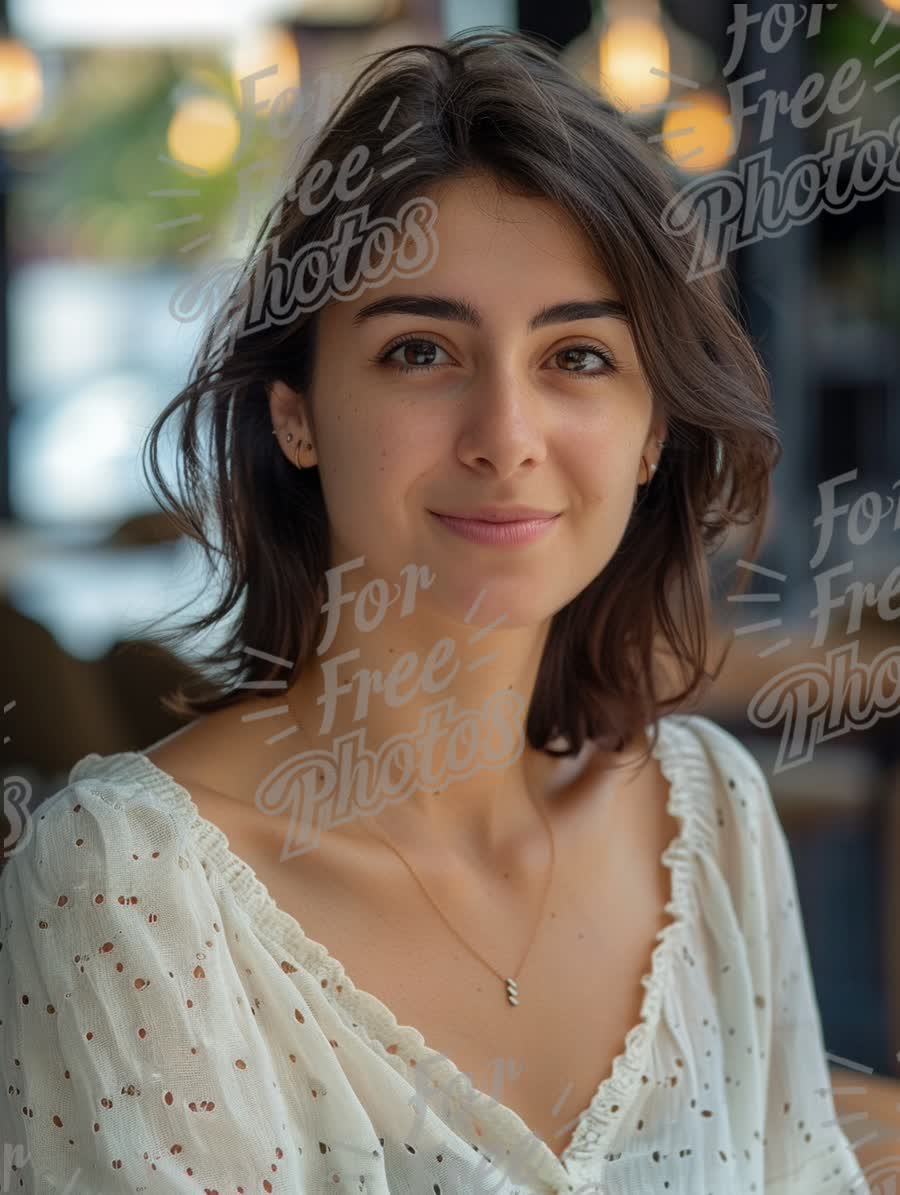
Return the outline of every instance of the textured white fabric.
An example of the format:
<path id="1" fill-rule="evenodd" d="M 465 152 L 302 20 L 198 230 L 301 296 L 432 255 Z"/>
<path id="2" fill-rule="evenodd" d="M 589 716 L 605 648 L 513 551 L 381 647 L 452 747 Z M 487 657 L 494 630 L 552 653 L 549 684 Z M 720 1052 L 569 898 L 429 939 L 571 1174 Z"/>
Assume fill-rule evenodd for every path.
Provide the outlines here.
<path id="1" fill-rule="evenodd" d="M 364 1195 L 577 1192 L 581 1195 L 752 1195 L 860 1195 L 870 1191 L 835 1114 L 790 855 L 763 772 L 738 739 L 699 714 L 660 718 L 655 754 L 670 785 L 669 809 L 682 829 L 662 856 L 671 873 L 670 923 L 660 933 L 644 983 L 642 1016 L 578 1124 L 560 1161 L 512 1110 L 483 1093 L 373 996 L 355 988 L 337 960 L 274 903 L 251 869 L 232 853 L 222 831 L 199 816 L 187 792 L 141 753 L 87 756 L 73 767 L 68 784 L 39 809 L 31 839 L 0 874 L 3 938 L 0 953 L 0 1139 L 16 1167 L 7 1190 L 43 1193 L 358 1192 Z"/>

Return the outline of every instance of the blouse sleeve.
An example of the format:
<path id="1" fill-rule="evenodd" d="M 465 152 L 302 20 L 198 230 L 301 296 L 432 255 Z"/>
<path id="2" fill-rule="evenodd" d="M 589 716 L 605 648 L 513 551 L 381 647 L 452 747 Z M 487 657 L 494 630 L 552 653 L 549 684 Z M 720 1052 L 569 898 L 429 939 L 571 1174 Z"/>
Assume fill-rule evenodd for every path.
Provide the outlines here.
<path id="1" fill-rule="evenodd" d="M 762 1018 L 766 1070 L 764 1155 L 765 1159 L 765 1192 L 775 1195 L 872 1195 L 835 1111 L 822 1028 L 789 846 L 761 767 L 744 748 L 756 793 L 754 831 L 758 855 L 757 890 L 763 897 L 758 920 L 753 929 L 759 940 L 760 984 L 754 1000 Z"/>
<path id="2" fill-rule="evenodd" d="M 285 1117 L 267 1055 L 242 990 L 219 924 L 221 914 L 200 862 L 185 844 L 186 828 L 135 784 L 123 800 L 123 785 L 87 780 L 70 784 L 36 812 L 34 831 L 26 847 L 10 858 L 0 875 L 0 1124 L 11 1191 L 105 1195 L 140 1192 L 178 1195 L 207 1190 L 258 1192 L 300 1189 L 285 1141 L 276 1134 Z"/>

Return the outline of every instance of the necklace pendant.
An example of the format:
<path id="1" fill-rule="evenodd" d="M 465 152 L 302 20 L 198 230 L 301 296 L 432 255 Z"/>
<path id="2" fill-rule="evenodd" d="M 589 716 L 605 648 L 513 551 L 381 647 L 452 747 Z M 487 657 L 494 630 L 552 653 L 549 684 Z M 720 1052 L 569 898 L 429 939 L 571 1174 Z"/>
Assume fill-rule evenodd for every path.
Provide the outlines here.
<path id="1" fill-rule="evenodd" d="M 518 990 L 516 980 L 508 977 L 505 982 L 508 1001 L 511 1005 L 518 1005 Z"/>

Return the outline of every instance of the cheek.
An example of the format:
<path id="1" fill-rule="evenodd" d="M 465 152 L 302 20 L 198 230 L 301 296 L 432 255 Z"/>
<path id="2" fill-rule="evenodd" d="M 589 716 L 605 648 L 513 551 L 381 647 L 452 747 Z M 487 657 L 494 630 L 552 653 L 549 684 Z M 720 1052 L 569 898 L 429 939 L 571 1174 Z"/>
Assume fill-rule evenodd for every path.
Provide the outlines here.
<path id="1" fill-rule="evenodd" d="M 396 423 L 392 427 L 389 421 L 366 420 L 360 412 L 345 412 L 329 430 L 329 438 L 322 448 L 328 462 L 327 475 L 322 477 L 330 508 L 344 522 L 350 520 L 359 525 L 383 523 L 385 512 L 395 511 L 404 491 L 418 469 L 421 455 L 414 444 L 406 444 L 398 437 Z"/>
<path id="2" fill-rule="evenodd" d="M 328 463 L 328 472 L 335 478 L 340 478 L 341 485 L 352 489 L 360 475 L 371 476 L 376 473 L 380 462 L 388 457 L 391 440 L 391 431 L 386 420 L 378 420 L 370 407 L 348 392 L 324 427 L 319 428 L 319 440 L 323 455 Z"/>
<path id="3" fill-rule="evenodd" d="M 632 495 L 631 479 L 635 476 L 632 461 L 635 455 L 635 448 L 621 436 L 613 434 L 585 436 L 575 440 L 573 449 L 567 458 L 566 471 L 582 496 L 586 506 L 601 503 L 605 506 L 616 506 L 623 500 L 628 501 Z"/>
<path id="4" fill-rule="evenodd" d="M 367 429 L 365 443 L 360 449 L 371 461 L 365 468 L 373 470 L 386 490 L 394 493 L 406 489 L 418 478 L 434 469 L 447 469 L 448 445 L 453 445 L 452 434 L 433 420 L 418 418 L 406 411 L 402 412 L 395 409 L 391 417 L 380 420 Z"/>

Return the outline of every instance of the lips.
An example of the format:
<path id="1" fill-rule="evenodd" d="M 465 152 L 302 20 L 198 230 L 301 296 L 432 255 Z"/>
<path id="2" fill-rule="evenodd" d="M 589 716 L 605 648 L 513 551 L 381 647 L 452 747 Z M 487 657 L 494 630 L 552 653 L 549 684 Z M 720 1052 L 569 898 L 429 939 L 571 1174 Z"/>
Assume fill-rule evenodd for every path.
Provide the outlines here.
<path id="1" fill-rule="evenodd" d="M 556 517 L 559 512 L 555 511 L 525 506 L 505 507 L 493 507 L 487 506 L 468 511 L 433 511 L 432 513 L 444 517 L 470 521 L 477 521 L 491 523 L 547 521 Z"/>
<path id="2" fill-rule="evenodd" d="M 466 518 L 446 515 L 431 512 L 438 523 L 457 536 L 478 544 L 509 547 L 529 543 L 550 534 L 561 515 L 548 516 L 544 511 L 541 518 L 519 518 L 498 520 L 496 516 L 491 519 Z"/>

